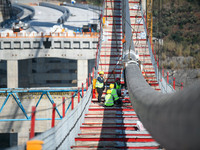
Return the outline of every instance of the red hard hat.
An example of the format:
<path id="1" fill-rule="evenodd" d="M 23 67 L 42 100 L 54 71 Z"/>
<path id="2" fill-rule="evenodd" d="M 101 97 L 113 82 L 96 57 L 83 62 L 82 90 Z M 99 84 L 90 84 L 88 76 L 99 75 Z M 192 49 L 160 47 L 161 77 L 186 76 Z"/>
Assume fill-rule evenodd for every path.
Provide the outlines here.
<path id="1" fill-rule="evenodd" d="M 116 81 L 120 80 L 120 78 L 116 78 Z"/>

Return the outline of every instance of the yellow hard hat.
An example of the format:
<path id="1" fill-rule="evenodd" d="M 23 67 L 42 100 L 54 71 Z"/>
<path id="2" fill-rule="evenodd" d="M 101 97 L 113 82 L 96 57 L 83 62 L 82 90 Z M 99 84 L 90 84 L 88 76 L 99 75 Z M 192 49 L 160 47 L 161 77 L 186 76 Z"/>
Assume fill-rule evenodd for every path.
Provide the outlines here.
<path id="1" fill-rule="evenodd" d="M 104 76 L 104 72 L 102 71 L 100 71 L 99 74 L 103 74 Z"/>
<path id="2" fill-rule="evenodd" d="M 114 84 L 110 84 L 110 87 L 111 89 L 114 88 Z"/>
<path id="3" fill-rule="evenodd" d="M 107 94 L 111 94 L 111 90 L 107 90 Z"/>

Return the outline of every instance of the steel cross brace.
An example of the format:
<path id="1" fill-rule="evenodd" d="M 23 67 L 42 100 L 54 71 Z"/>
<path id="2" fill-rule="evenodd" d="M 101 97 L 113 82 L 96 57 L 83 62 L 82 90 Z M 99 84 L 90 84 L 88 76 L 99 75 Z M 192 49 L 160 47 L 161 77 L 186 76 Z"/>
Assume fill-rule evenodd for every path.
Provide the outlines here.
<path id="1" fill-rule="evenodd" d="M 55 103 L 52 98 L 50 93 L 48 91 L 46 94 L 49 100 L 52 104 L 53 105 Z M 62 117 L 57 108 L 57 105 L 56 108 L 55 107 L 57 114 L 58 112 L 59 117 L 62 118 Z"/>
<path id="2" fill-rule="evenodd" d="M 0 112 L 2 111 L 9 98 L 11 94 L 12 93 L 9 93 L 6 98 L 4 102 L 1 107 Z"/>
<path id="3" fill-rule="evenodd" d="M 15 100 L 22 111 L 28 120 L 30 118 L 28 117 L 26 112 L 22 104 L 21 103 L 21 102 L 17 94 L 16 93 L 12 94 L 14 93 L 11 94 Z"/>
<path id="4" fill-rule="evenodd" d="M 28 117 L 26 112 L 17 94 L 15 93 L 9 93 L 6 98 L 4 102 L 1 107 L 0 112 L 2 111 L 8 100 L 10 96 L 11 95 L 12 95 L 17 104 L 20 108 L 27 119 L 29 119 L 29 117 Z"/>
<path id="5" fill-rule="evenodd" d="M 2 111 L 8 100 L 10 96 L 11 95 L 12 95 L 17 104 L 22 111 L 26 118 L 29 119 L 29 117 L 27 115 L 26 111 L 23 106 L 17 94 L 18 93 L 9 93 L 1 107 L 0 112 Z"/>

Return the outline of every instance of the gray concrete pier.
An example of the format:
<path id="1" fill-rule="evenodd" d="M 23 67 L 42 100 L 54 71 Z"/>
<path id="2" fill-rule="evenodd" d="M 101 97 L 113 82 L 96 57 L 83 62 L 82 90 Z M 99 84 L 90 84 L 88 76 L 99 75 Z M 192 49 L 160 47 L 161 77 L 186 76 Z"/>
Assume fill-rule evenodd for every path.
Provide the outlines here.
<path id="1" fill-rule="evenodd" d="M 83 82 L 84 84 L 86 81 L 87 76 L 88 78 L 88 60 L 78 60 L 77 63 L 77 83 L 78 87 L 81 87 Z"/>
<path id="2" fill-rule="evenodd" d="M 8 60 L 7 63 L 7 80 L 8 78 L 7 83 L 7 88 L 17 88 L 18 86 L 18 61 L 16 60 Z"/>

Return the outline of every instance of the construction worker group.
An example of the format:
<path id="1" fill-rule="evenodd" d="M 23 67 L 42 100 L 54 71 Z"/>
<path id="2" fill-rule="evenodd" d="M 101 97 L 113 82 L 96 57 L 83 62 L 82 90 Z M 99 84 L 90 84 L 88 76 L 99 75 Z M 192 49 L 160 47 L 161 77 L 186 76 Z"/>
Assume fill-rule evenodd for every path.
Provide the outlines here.
<path id="1" fill-rule="evenodd" d="M 104 105 L 108 107 L 111 107 L 115 105 L 121 105 L 122 103 L 119 97 L 121 96 L 121 87 L 122 87 L 120 82 L 120 78 L 116 78 L 115 81 L 115 83 L 110 84 L 108 88 L 107 86 L 107 91 L 105 97 Z M 104 77 L 104 73 L 105 72 L 101 71 L 100 70 L 99 75 L 97 78 L 95 87 L 96 87 L 98 95 L 98 102 L 101 103 L 101 99 L 103 92 L 105 89 Z"/>

